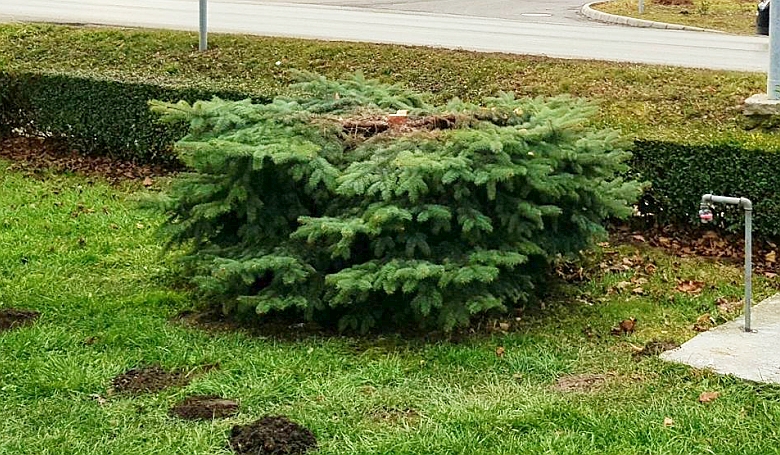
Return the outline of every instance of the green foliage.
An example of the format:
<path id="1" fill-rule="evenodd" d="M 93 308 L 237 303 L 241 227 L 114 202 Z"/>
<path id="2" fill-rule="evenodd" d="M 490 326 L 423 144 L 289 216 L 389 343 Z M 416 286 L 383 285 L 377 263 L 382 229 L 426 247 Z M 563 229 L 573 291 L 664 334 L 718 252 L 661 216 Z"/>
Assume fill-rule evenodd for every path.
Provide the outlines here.
<path id="1" fill-rule="evenodd" d="M 748 149 L 733 144 L 716 144 L 709 146 L 695 146 L 653 141 L 637 141 L 633 146 L 632 171 L 636 176 L 651 183 L 649 190 L 644 193 L 639 205 L 640 212 L 659 224 L 699 225 L 698 213 L 701 196 L 707 193 L 729 196 L 750 198 L 754 204 L 753 225 L 755 236 L 768 239 L 780 237 L 780 194 L 778 190 L 778 172 L 780 168 L 780 156 L 776 152 Z M 723 213 L 719 213 L 714 220 L 716 226 L 734 232 L 741 232 L 744 225 L 744 214 L 733 208 L 722 206 Z"/>
<path id="2" fill-rule="evenodd" d="M 183 128 L 162 125 L 157 117 L 148 111 L 149 99 L 177 100 L 182 99 L 194 100 L 215 95 L 233 99 L 245 97 L 225 92 L 182 88 L 176 89 L 141 83 L 129 83 L 64 75 L 49 75 L 0 71 L 0 133 L 7 133 L 13 129 L 21 129 L 27 134 L 65 139 L 69 146 L 87 154 L 100 154 L 143 162 L 168 162 L 175 158 L 171 152 L 172 144 L 187 132 Z"/>
<path id="3" fill-rule="evenodd" d="M 627 63 L 557 59 L 533 56 L 485 53 L 437 48 L 321 41 L 241 35 L 211 34 L 212 51 L 197 52 L 197 33 L 174 31 L 13 23 L 0 25 L 0 71 L 71 77 L 200 90 L 208 94 L 194 99 L 210 99 L 212 93 L 239 93 L 265 102 L 287 91 L 291 69 L 309 70 L 334 79 L 355 71 L 386 82 L 398 82 L 419 92 L 431 92 L 431 102 L 441 104 L 456 96 L 472 103 L 504 91 L 532 97 L 566 94 L 595 100 L 601 108 L 592 120 L 598 125 L 618 129 L 627 137 L 693 144 L 730 141 L 754 148 L 780 150 L 780 136 L 756 130 L 746 131 L 734 108 L 747 96 L 766 90 L 766 75 L 762 73 L 731 72 Z M 93 109 L 100 113 L 102 105 Z"/>
<path id="4" fill-rule="evenodd" d="M 511 94 L 488 99 L 480 106 L 455 100 L 445 106 L 430 106 L 418 94 L 358 77 L 338 82 L 311 75 L 290 89 L 295 95 L 262 105 L 221 100 L 152 104 L 166 121 L 187 121 L 191 132 L 178 143 L 179 155 L 195 172 L 181 177 L 161 205 L 170 217 L 162 230 L 172 245 L 185 245 L 190 276 L 211 299 L 220 299 L 230 308 L 249 305 L 261 314 L 294 308 L 311 318 L 339 319 L 339 328 L 365 330 L 382 322 L 411 322 L 448 329 L 467 324 L 473 315 L 527 301 L 533 295 L 535 284 L 544 278 L 550 258 L 583 250 L 601 232 L 604 218 L 629 215 L 629 203 L 637 197 L 640 186 L 615 176 L 627 170 L 616 133 L 585 127 L 594 107 L 576 99 L 515 99 Z M 413 109 L 406 127 L 381 131 L 354 125 L 375 125 L 398 107 Z"/>

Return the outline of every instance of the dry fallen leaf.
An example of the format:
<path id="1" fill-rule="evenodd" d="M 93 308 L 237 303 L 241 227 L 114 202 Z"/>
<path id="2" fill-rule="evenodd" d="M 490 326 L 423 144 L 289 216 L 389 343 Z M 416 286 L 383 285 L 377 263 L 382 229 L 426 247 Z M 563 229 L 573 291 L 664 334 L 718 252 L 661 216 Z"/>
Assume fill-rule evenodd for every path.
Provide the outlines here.
<path id="1" fill-rule="evenodd" d="M 720 393 L 721 392 L 714 391 L 710 392 L 703 392 L 699 397 L 698 401 L 701 403 L 709 403 L 715 400 L 719 397 Z"/>
<path id="2" fill-rule="evenodd" d="M 769 263 L 773 263 L 776 262 L 776 251 L 773 250 L 765 255 L 765 261 Z"/>
<path id="3" fill-rule="evenodd" d="M 620 326 L 621 329 L 624 333 L 629 334 L 633 333 L 635 329 L 636 322 L 636 318 L 632 317 L 631 318 L 621 321 Z"/>
<path id="4" fill-rule="evenodd" d="M 505 348 L 501 346 L 500 346 L 496 348 L 495 352 L 498 357 L 501 358 L 505 355 Z"/>
<path id="5" fill-rule="evenodd" d="M 500 330 L 504 331 L 508 331 L 510 328 L 510 324 L 507 322 L 500 322 L 499 325 Z"/>
<path id="6" fill-rule="evenodd" d="M 631 334 L 634 332 L 636 323 L 636 318 L 632 317 L 631 318 L 620 321 L 619 325 L 612 328 L 610 333 L 615 336 L 619 336 L 625 334 Z"/>
<path id="7" fill-rule="evenodd" d="M 701 293 L 703 289 L 705 284 L 703 281 L 683 280 L 679 280 L 676 288 L 675 289 L 679 292 L 695 295 Z"/>
<path id="8" fill-rule="evenodd" d="M 85 345 L 93 345 L 97 341 L 97 337 L 93 336 L 91 336 L 86 338 L 81 342 Z"/>
<path id="9" fill-rule="evenodd" d="M 98 394 L 90 394 L 89 397 L 94 400 L 100 405 L 104 405 L 108 402 L 105 398 Z"/>
<path id="10" fill-rule="evenodd" d="M 697 319 L 692 329 L 699 332 L 704 332 L 709 330 L 716 323 L 709 313 L 705 313 L 698 318 Z"/>
<path id="11" fill-rule="evenodd" d="M 145 187 L 149 187 L 153 185 L 153 180 L 148 176 L 144 178 L 143 183 L 143 184 Z"/>
<path id="12" fill-rule="evenodd" d="M 739 311 L 743 305 L 742 300 L 730 300 L 725 297 L 721 297 L 716 300 L 716 305 L 719 314 L 724 315 L 735 313 Z"/>
<path id="13" fill-rule="evenodd" d="M 674 425 L 674 420 L 668 417 L 665 417 L 663 421 L 663 425 L 666 427 L 670 427 Z"/>

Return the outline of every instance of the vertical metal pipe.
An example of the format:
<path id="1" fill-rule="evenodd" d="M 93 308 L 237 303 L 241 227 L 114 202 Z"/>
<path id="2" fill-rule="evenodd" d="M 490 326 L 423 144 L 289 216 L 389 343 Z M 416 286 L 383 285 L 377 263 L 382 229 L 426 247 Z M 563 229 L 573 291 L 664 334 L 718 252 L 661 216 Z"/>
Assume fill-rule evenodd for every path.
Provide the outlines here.
<path id="1" fill-rule="evenodd" d="M 751 332 L 751 311 L 752 289 L 752 208 L 746 208 L 745 211 L 745 301 L 744 305 L 745 325 L 745 332 Z"/>
<path id="2" fill-rule="evenodd" d="M 778 89 L 780 89 L 780 1 L 776 6 L 772 0 L 769 6 L 769 65 L 767 81 L 767 94 L 769 99 L 774 100 L 778 99 Z"/>
<path id="3" fill-rule="evenodd" d="M 207 50 L 208 46 L 207 27 L 207 0 L 199 0 L 199 50 L 203 51 Z"/>
<path id="4" fill-rule="evenodd" d="M 639 14 L 643 14 L 644 12 L 644 0 L 638 0 L 638 10 Z"/>

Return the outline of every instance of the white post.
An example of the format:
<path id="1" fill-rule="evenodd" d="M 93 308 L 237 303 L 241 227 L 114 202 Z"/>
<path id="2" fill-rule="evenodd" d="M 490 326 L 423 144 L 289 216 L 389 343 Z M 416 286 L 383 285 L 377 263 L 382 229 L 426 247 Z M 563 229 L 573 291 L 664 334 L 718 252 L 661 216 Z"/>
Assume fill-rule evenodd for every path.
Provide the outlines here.
<path id="1" fill-rule="evenodd" d="M 643 14 L 644 12 L 644 0 L 638 0 L 638 10 L 639 14 Z"/>
<path id="2" fill-rule="evenodd" d="M 780 2 L 775 6 L 773 0 L 769 6 L 769 67 L 767 81 L 767 95 L 769 100 L 777 100 L 779 96 L 778 91 L 780 88 Z"/>
<path id="3" fill-rule="evenodd" d="M 199 50 L 203 51 L 207 50 L 208 46 L 207 39 L 207 0 L 200 0 L 199 5 Z"/>

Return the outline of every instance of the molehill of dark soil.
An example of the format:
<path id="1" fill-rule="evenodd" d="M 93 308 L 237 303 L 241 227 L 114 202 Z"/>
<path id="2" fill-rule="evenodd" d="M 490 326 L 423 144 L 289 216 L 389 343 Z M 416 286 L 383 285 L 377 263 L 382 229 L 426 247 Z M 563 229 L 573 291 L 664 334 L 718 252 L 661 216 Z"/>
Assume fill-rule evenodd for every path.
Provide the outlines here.
<path id="1" fill-rule="evenodd" d="M 6 331 L 18 327 L 32 323 L 39 317 L 40 313 L 28 310 L 11 308 L 0 309 L 0 332 Z"/>
<path id="2" fill-rule="evenodd" d="M 121 393 L 137 394 L 158 392 L 169 387 L 184 386 L 190 382 L 191 377 L 181 370 L 167 371 L 156 365 L 132 369 L 115 377 L 112 382 L 113 391 Z"/>
<path id="3" fill-rule="evenodd" d="M 312 432 L 283 416 L 266 416 L 247 425 L 237 425 L 232 428 L 229 441 L 229 445 L 235 452 L 241 455 L 291 455 L 302 454 L 311 449 L 316 449 L 317 443 Z"/>
<path id="4" fill-rule="evenodd" d="M 197 395 L 188 397 L 184 400 L 176 405 L 170 410 L 170 414 L 186 420 L 207 420 L 230 417 L 234 415 L 238 412 L 238 405 L 235 401 L 224 399 L 218 396 L 210 395 Z"/>

